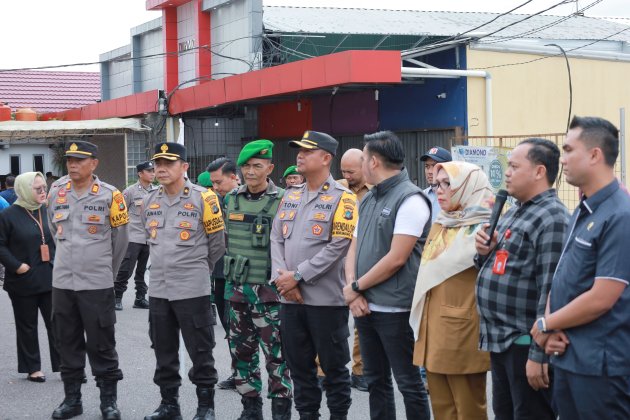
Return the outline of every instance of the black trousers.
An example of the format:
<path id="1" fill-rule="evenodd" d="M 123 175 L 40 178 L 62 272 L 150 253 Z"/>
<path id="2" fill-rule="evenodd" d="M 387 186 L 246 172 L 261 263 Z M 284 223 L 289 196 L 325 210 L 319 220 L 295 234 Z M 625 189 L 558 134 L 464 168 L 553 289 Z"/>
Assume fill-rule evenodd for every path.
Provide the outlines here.
<path id="1" fill-rule="evenodd" d="M 392 420 L 396 418 L 396 412 L 392 379 L 392 370 L 399 390 L 403 396 L 404 405 L 407 419 L 430 419 L 430 411 L 428 397 L 421 378 L 419 368 L 413 365 L 413 353 L 415 340 L 409 322 L 409 312 L 392 313 L 378 312 L 373 312 L 365 317 L 355 318 L 355 324 L 359 334 L 360 346 L 364 367 L 364 377 L 367 383 L 369 392 L 370 418 L 374 420 Z"/>
<path id="2" fill-rule="evenodd" d="M 114 285 L 115 294 L 117 298 L 121 298 L 127 289 L 128 281 L 132 274 L 135 266 L 135 274 L 134 278 L 135 282 L 136 298 L 144 298 L 147 292 L 148 288 L 144 280 L 147 263 L 149 256 L 149 245 L 131 242 L 128 245 L 125 256 L 120 266 Z"/>
<path id="3" fill-rule="evenodd" d="M 315 359 L 318 354 L 321 367 L 325 374 L 323 385 L 326 392 L 327 402 L 331 415 L 342 416 L 347 415 L 351 402 L 351 385 L 349 369 L 345 366 L 351 359 L 347 340 L 349 336 L 348 320 L 349 312 L 347 307 L 316 306 L 292 304 L 282 304 L 280 312 L 280 327 L 284 357 L 290 370 L 294 386 L 294 398 L 297 411 L 301 413 L 318 412 L 321 402 L 322 392 L 318 385 L 317 370 Z"/>
<path id="4" fill-rule="evenodd" d="M 20 296 L 10 293 L 9 294 L 12 304 L 15 320 L 18 363 L 18 372 L 23 373 L 33 373 L 41 370 L 41 362 L 38 337 L 38 312 L 41 313 L 47 332 L 52 371 L 55 372 L 59 371 L 60 360 L 56 345 L 51 321 L 52 313 L 52 292 L 48 292 L 29 296 Z"/>
<path id="5" fill-rule="evenodd" d="M 493 409 L 496 420 L 523 420 L 528 419 L 535 420 L 556 419 L 556 414 L 552 406 L 552 387 L 555 386 L 552 376 L 552 369 L 549 370 L 550 380 L 550 388 L 536 391 L 529 385 L 526 375 L 526 367 L 529 351 L 529 345 L 523 345 L 513 344 L 509 349 L 501 353 L 490 353 L 491 359 L 493 398 Z"/>
<path id="6" fill-rule="evenodd" d="M 114 288 L 94 290 L 76 291 L 53 288 L 52 295 L 52 320 L 61 360 L 61 377 L 64 382 L 81 380 L 85 375 L 85 366 L 86 352 L 95 380 L 117 381 L 123 378 L 122 372 L 119 368 L 118 357 L 115 347 L 115 330 L 116 316 L 114 306 Z"/>
<path id="7" fill-rule="evenodd" d="M 630 419 L 630 376 L 590 376 L 577 374 L 560 368 L 555 368 L 555 380 L 553 392 L 553 399 L 558 409 L 558 413 L 561 419 L 588 420 L 625 420 Z"/>
<path id="8" fill-rule="evenodd" d="M 215 343 L 213 327 L 216 323 L 211 307 L 210 295 L 193 298 L 171 301 L 160 298 L 150 297 L 149 314 L 152 340 L 156 357 L 156 368 L 154 376 L 154 383 L 162 388 L 173 388 L 181 386 L 181 377 L 179 373 L 179 332 L 181 331 L 185 346 L 192 362 L 192 366 L 188 373 L 190 381 L 199 387 L 214 387 L 217 381 L 217 373 L 214 365 L 213 350 Z"/>

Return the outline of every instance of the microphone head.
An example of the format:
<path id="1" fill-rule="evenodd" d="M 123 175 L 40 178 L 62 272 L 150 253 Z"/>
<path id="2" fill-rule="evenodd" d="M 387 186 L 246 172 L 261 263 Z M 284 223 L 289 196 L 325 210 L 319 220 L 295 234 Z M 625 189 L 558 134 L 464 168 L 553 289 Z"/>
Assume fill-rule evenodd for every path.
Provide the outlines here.
<path id="1" fill-rule="evenodd" d="M 506 190 L 501 189 L 501 190 L 498 191 L 495 198 L 495 203 L 498 203 L 503 204 L 507 200 L 508 194 Z"/>

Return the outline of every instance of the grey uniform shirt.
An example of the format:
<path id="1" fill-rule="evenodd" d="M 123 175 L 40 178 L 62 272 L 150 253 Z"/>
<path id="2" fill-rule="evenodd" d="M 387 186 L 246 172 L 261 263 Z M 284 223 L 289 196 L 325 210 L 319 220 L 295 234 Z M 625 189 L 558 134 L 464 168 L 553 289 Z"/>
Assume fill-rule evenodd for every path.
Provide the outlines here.
<path id="1" fill-rule="evenodd" d="M 219 200 L 214 192 L 193 184 L 187 179 L 179 196 L 170 198 L 161 187 L 149 193 L 144 200 L 142 218 L 147 240 L 150 246 L 151 272 L 149 286 L 149 297 L 178 300 L 210 295 L 211 291 L 210 275 L 216 261 L 223 256 L 225 251 L 224 226 Z"/>
<path id="2" fill-rule="evenodd" d="M 306 184 L 288 188 L 285 194 L 274 219 L 271 236 L 272 281 L 278 277 L 277 269 L 301 272 L 303 278 L 299 286 L 305 304 L 317 306 L 345 306 L 342 289 L 345 285 L 344 259 L 348 250 L 357 219 L 356 195 L 330 177 L 326 181 L 315 194 L 309 194 Z M 295 303 L 287 301 L 283 299 L 283 303 Z"/>
<path id="3" fill-rule="evenodd" d="M 53 271 L 53 287 L 76 291 L 112 288 L 115 276 L 126 251 L 128 240 L 127 228 L 128 218 L 126 203 L 122 194 L 115 187 L 101 181 L 94 175 L 92 186 L 80 197 L 76 193 L 68 176 L 64 176 L 52 184 L 48 198 L 48 216 L 50 228 L 54 235 L 56 246 L 56 252 Z"/>
<path id="4" fill-rule="evenodd" d="M 124 190 L 123 195 L 128 206 L 129 219 L 128 232 L 129 242 L 144 244 L 147 244 L 146 233 L 141 217 L 143 200 L 147 195 L 150 192 L 158 188 L 151 184 L 145 189 L 139 181 Z"/>

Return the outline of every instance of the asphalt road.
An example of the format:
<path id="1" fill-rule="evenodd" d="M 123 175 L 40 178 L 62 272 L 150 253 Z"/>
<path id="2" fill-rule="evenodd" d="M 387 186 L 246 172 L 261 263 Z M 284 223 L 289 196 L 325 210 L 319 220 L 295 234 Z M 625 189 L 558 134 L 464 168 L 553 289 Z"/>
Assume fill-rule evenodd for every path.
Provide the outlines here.
<path id="1" fill-rule="evenodd" d="M 48 378 L 45 383 L 33 383 L 26 380 L 26 375 L 17 373 L 17 364 L 14 319 L 9 298 L 5 291 L 0 291 L 0 420 L 29 419 L 49 419 L 53 410 L 63 399 L 63 386 L 58 373 L 52 373 L 43 322 L 40 318 L 40 347 L 42 355 L 42 368 Z M 118 404 L 124 419 L 141 419 L 155 409 L 159 403 L 159 390 L 152 380 L 155 364 L 155 358 L 148 339 L 148 310 L 132 309 L 133 291 L 128 291 L 123 298 L 124 310 L 117 313 L 116 336 L 120 365 L 125 377 L 118 386 Z M 241 411 L 240 396 L 234 391 L 216 390 L 215 405 L 218 419 L 237 419 Z M 84 414 L 76 419 L 100 419 L 98 391 L 87 363 L 88 383 L 82 386 Z M 217 343 L 214 354 L 220 381 L 229 375 L 229 351 L 221 328 L 219 324 L 215 328 Z M 183 417 L 189 419 L 193 418 L 196 408 L 195 388 L 186 377 L 180 390 L 180 401 Z M 347 418 L 355 420 L 369 419 L 368 394 L 352 389 L 353 402 Z M 401 395 L 396 391 L 396 405 L 399 418 L 404 418 L 404 408 Z M 264 400 L 264 418 L 271 418 L 270 401 Z M 320 412 L 323 420 L 329 417 L 324 398 Z M 299 418 L 297 412 L 293 408 L 293 419 Z M 190 368 L 190 360 L 185 362 Z"/>

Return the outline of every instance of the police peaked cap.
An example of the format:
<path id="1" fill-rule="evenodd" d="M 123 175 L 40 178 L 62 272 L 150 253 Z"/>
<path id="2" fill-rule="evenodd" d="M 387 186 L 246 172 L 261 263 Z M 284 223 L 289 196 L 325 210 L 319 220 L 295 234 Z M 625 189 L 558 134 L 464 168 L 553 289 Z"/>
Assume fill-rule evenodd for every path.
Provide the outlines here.
<path id="1" fill-rule="evenodd" d="M 330 153 L 334 156 L 336 154 L 338 143 L 333 137 L 325 133 L 313 131 L 306 131 L 301 140 L 290 141 L 289 145 L 294 148 L 317 149 L 321 149 Z"/>
<path id="2" fill-rule="evenodd" d="M 94 144 L 89 142 L 81 141 L 75 141 L 70 144 L 67 148 L 65 152 L 65 157 L 72 157 L 84 159 L 89 157 L 96 158 L 98 151 L 98 147 Z"/>
<path id="3" fill-rule="evenodd" d="M 186 161 L 187 157 L 186 150 L 185 146 L 178 143 L 170 142 L 166 142 L 164 143 L 160 143 L 155 146 L 155 153 L 152 158 L 152 160 L 160 159 L 161 158 L 173 161 L 180 160 Z"/>

